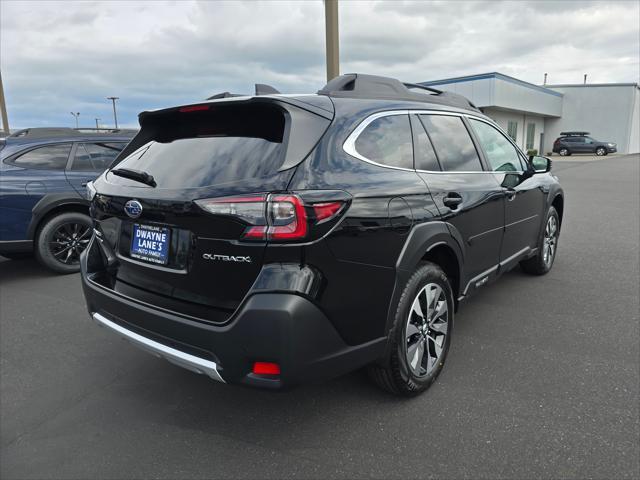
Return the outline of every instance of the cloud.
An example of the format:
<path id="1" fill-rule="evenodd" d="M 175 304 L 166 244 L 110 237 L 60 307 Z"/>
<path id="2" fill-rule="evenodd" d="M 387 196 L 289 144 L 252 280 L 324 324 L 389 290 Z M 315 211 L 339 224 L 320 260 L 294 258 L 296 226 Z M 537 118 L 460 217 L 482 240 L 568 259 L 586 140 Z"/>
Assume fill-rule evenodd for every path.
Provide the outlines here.
<path id="1" fill-rule="evenodd" d="M 111 104 L 105 97 L 113 95 L 120 97 L 118 109 L 121 125 L 137 125 L 136 114 L 143 110 L 194 101 L 222 91 L 251 92 L 254 83 L 268 83 L 285 92 L 314 92 L 325 83 L 323 2 L 150 2 L 45 2 L 0 2 L 0 59 L 11 124 L 15 128 L 19 127 L 73 124 L 72 110 L 81 112 L 81 125 L 95 125 L 94 117 L 102 118 L 102 124 L 112 124 Z M 546 71 L 552 83 L 580 82 L 585 72 L 592 82 L 638 81 L 640 75 L 639 2 L 354 2 L 340 1 L 341 71 L 372 73 L 393 76 L 409 81 L 422 81 L 496 70 L 538 84 Z"/>

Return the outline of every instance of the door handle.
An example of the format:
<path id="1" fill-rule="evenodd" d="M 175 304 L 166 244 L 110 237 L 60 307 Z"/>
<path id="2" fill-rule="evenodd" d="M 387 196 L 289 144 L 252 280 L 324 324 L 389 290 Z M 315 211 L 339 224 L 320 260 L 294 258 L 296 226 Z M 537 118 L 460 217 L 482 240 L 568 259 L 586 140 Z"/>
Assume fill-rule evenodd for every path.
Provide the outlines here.
<path id="1" fill-rule="evenodd" d="M 451 209 L 456 209 L 463 200 L 461 196 L 457 193 L 449 193 L 443 200 L 443 204 Z"/>

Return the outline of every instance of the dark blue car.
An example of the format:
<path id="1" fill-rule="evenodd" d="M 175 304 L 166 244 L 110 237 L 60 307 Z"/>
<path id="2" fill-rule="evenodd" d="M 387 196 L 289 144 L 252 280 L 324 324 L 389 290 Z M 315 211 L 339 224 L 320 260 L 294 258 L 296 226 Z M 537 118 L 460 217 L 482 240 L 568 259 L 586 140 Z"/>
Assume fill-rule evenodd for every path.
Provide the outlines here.
<path id="1" fill-rule="evenodd" d="M 71 273 L 79 270 L 79 256 L 87 244 L 91 234 L 91 224 L 85 192 L 87 182 L 94 179 L 108 167 L 133 136 L 136 131 L 122 130 L 100 131 L 86 131 L 67 128 L 33 128 L 19 131 L 0 141 L 0 255 L 10 258 L 25 256 L 33 252 L 42 264 L 59 273 Z"/>

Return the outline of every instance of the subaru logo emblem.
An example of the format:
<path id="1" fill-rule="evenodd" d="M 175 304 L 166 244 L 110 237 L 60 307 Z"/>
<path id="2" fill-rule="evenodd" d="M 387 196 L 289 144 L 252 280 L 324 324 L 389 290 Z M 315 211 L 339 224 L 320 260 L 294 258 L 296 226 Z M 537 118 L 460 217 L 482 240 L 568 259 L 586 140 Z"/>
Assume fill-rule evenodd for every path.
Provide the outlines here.
<path id="1" fill-rule="evenodd" d="M 124 210 L 127 215 L 132 218 L 138 218 L 141 214 L 143 209 L 141 203 L 136 200 L 130 200 L 124 205 Z"/>

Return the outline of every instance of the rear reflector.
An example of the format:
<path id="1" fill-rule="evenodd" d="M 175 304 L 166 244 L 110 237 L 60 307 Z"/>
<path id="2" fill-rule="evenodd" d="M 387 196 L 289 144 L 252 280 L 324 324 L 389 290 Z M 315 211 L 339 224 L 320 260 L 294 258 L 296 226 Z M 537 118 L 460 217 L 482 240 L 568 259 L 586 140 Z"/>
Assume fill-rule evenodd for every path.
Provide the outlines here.
<path id="1" fill-rule="evenodd" d="M 253 366 L 253 373 L 257 375 L 280 375 L 280 369 L 279 364 L 270 362 L 255 362 Z"/>
<path id="2" fill-rule="evenodd" d="M 328 203 L 318 203 L 313 205 L 315 215 L 318 222 L 331 218 L 339 211 L 343 204 L 343 202 L 330 202 Z"/>

